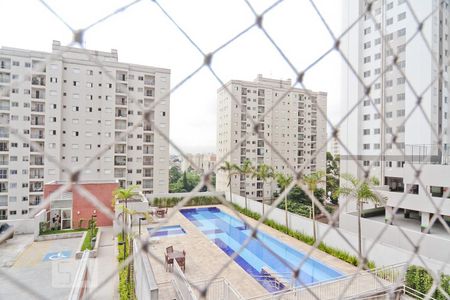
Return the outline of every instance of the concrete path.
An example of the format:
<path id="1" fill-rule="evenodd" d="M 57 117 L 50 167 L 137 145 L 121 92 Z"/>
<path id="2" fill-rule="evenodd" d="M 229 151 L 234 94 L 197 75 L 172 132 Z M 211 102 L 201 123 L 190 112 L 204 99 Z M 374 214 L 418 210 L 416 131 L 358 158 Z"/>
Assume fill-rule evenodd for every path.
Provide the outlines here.
<path id="1" fill-rule="evenodd" d="M 96 258 L 90 259 L 91 273 L 92 277 L 90 283 L 91 293 L 94 291 L 92 295 L 92 299 L 119 299 L 118 294 L 118 274 L 115 274 L 112 278 L 108 280 L 108 277 L 116 271 L 118 267 L 116 241 L 114 240 L 113 227 L 101 227 L 102 232 L 100 240 L 99 251 Z"/>
<path id="2" fill-rule="evenodd" d="M 24 234 L 20 235 L 14 235 L 13 239 L 10 239 L 0 244 L 0 267 L 11 267 L 14 263 L 20 254 L 33 242 L 34 238 L 34 234 Z"/>

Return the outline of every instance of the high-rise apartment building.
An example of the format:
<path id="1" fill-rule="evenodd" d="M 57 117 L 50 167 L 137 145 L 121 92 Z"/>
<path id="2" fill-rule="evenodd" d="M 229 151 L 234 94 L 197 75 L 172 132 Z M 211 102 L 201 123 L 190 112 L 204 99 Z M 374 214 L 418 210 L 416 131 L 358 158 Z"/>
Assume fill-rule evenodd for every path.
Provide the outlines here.
<path id="1" fill-rule="evenodd" d="M 255 168 L 262 163 L 273 167 L 275 171 L 289 174 L 293 173 L 286 163 L 266 144 L 265 139 L 278 150 L 281 156 L 298 171 L 305 164 L 304 173 L 320 170 L 325 170 L 326 158 L 326 121 L 324 117 L 318 110 L 326 112 L 326 93 L 293 88 L 290 80 L 280 80 L 264 78 L 260 74 L 254 82 L 248 81 L 232 80 L 218 90 L 217 113 L 218 117 L 217 136 L 217 159 L 219 160 L 226 156 L 225 160 L 238 165 L 249 159 Z M 232 192 L 244 195 L 246 190 L 248 197 L 260 201 L 271 198 L 272 194 L 276 189 L 276 183 L 269 184 L 254 178 L 235 175 L 232 180 Z M 216 185 L 217 191 L 228 191 L 228 181 L 226 172 L 219 171 L 217 175 Z M 261 124 L 259 134 L 254 133 L 252 124 L 248 118 L 256 121 L 268 111 Z M 240 143 L 240 139 L 249 134 L 246 140 Z M 240 104 L 235 102 L 229 92 Z"/>
<path id="2" fill-rule="evenodd" d="M 192 161 L 202 174 L 203 173 L 213 170 L 215 166 L 216 160 L 216 154 L 214 153 L 198 153 L 194 154 L 188 153 L 186 155 L 189 160 L 183 158 L 183 160 L 181 164 L 181 171 L 183 172 L 189 169 L 189 167 L 193 167 L 190 162 L 191 161 Z"/>
<path id="3" fill-rule="evenodd" d="M 449 162 L 449 132 L 450 126 L 449 111 L 449 42 L 450 16 L 449 1 L 394 0 L 348 1 L 343 9 L 344 28 L 348 28 L 363 15 L 344 36 L 341 41 L 340 47 L 358 76 L 344 62 L 342 78 L 342 115 L 346 114 L 361 100 L 356 109 L 348 116 L 340 127 L 339 137 L 347 149 L 341 148 L 341 173 L 350 173 L 362 178 L 365 171 L 358 168 L 355 159 L 373 176 L 378 177 L 388 199 L 386 212 L 390 211 L 395 206 L 405 209 L 405 217 L 411 209 L 422 214 L 422 223 L 428 223 L 430 213 L 436 210 L 425 198 L 427 193 L 437 196 L 443 194 L 450 180 L 449 169 L 438 176 L 432 174 Z M 408 164 L 425 164 L 421 177 L 427 188 L 420 187 L 415 178 L 416 172 Z M 444 205 L 443 210 L 444 215 L 450 214 L 450 205 Z M 407 201 L 399 201 L 403 192 L 408 192 Z M 355 211 L 356 205 L 347 205 L 344 210 Z M 365 10 L 370 2 L 373 19 Z M 358 79 L 360 79 L 370 89 L 365 88 Z M 417 103 L 421 103 L 421 108 L 416 109 Z M 445 180 L 436 177 L 446 176 Z"/>
<path id="4" fill-rule="evenodd" d="M 121 185 L 137 184 L 141 186 L 144 193 L 163 193 L 168 191 L 168 167 L 169 145 L 154 129 L 154 123 L 168 136 L 169 130 L 169 108 L 170 70 L 118 62 L 117 50 L 113 50 L 109 53 L 62 46 L 55 40 L 52 53 L 41 52 L 4 47 L 0 49 L 0 219 L 11 218 L 22 218 L 43 199 L 43 182 L 68 179 L 69 170 L 62 170 L 29 143 L 8 131 L 8 127 L 39 145 L 52 157 L 72 170 L 76 170 L 88 161 L 93 160 L 82 172 L 80 180 L 106 180 L 117 179 Z M 145 109 L 162 99 L 149 113 L 150 122 L 136 128 L 133 132 L 123 135 L 128 127 L 138 123 Z M 100 156 L 96 154 L 106 145 L 112 146 Z"/>

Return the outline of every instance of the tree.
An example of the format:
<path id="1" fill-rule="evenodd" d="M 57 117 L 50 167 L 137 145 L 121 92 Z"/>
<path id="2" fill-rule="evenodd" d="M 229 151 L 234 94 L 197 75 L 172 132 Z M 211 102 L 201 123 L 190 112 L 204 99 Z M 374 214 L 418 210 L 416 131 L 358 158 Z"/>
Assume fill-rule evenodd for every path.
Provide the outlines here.
<path id="1" fill-rule="evenodd" d="M 357 203 L 358 219 L 358 249 L 360 257 L 363 255 L 362 251 L 361 224 L 361 216 L 363 203 L 371 202 L 376 205 L 380 204 L 385 202 L 386 198 L 373 191 L 373 187 L 379 185 L 379 181 L 376 177 L 372 177 L 368 180 L 360 180 L 350 174 L 342 174 L 341 177 L 343 179 L 349 184 L 339 188 L 337 194 L 355 199 Z"/>
<path id="2" fill-rule="evenodd" d="M 230 202 L 233 203 L 232 198 L 232 187 L 231 183 L 232 177 L 235 173 L 236 171 L 236 165 L 233 164 L 227 161 L 225 161 L 223 165 L 219 168 L 219 171 L 222 171 L 227 172 L 228 184 L 230 191 Z"/>
<path id="3" fill-rule="evenodd" d="M 272 167 L 265 164 L 260 164 L 254 172 L 253 175 L 253 177 L 257 177 L 256 178 L 263 181 L 263 183 L 266 183 L 267 180 L 270 179 L 270 189 L 272 186 L 271 182 L 274 177 L 274 172 Z M 263 194 L 262 209 L 262 213 L 264 216 L 264 196 Z M 272 191 L 270 191 L 270 196 L 272 196 Z"/>
<path id="4" fill-rule="evenodd" d="M 326 175 L 324 171 L 317 171 L 303 177 L 303 180 L 307 186 L 307 187 L 311 194 L 315 195 L 315 194 L 318 189 L 318 185 L 326 182 L 325 178 L 325 174 Z M 314 201 L 311 201 L 312 217 L 313 231 L 313 235 L 315 241 L 317 237 L 316 231 L 315 214 L 315 205 Z"/>
<path id="5" fill-rule="evenodd" d="M 174 166 L 170 168 L 169 173 L 169 184 L 173 184 L 177 182 L 182 175 L 179 167 L 175 166 Z"/>
<path id="6" fill-rule="evenodd" d="M 335 196 L 337 189 L 338 191 L 339 185 L 340 163 L 340 156 L 338 155 L 334 156 L 329 152 L 327 152 L 326 155 L 326 174 L 327 178 L 326 183 L 326 188 L 327 194 L 331 194 L 330 198 L 334 204 L 337 200 Z"/>
<path id="7" fill-rule="evenodd" d="M 276 176 L 277 183 L 280 189 L 280 193 L 281 193 L 289 186 L 292 181 L 292 176 L 289 175 L 289 176 L 282 173 L 277 173 Z M 285 215 L 286 227 L 288 227 L 288 218 L 287 199 L 287 195 L 284 196 L 285 208 Z"/>
<path id="8" fill-rule="evenodd" d="M 127 213 L 128 209 L 127 204 L 128 200 L 139 194 L 136 190 L 139 186 L 133 185 L 126 188 L 122 188 L 120 187 L 113 191 L 113 196 L 116 201 L 122 201 L 126 202 L 124 208 L 122 205 L 122 215 L 123 219 L 122 228 L 122 238 L 124 242 L 125 240 L 124 248 L 125 254 L 126 252 L 126 247 L 127 239 L 125 239 L 125 229 L 127 221 Z"/>
<path id="9" fill-rule="evenodd" d="M 186 171 L 182 173 L 182 174 L 175 183 L 171 183 L 169 186 L 169 189 L 171 193 L 175 193 L 188 192 L 192 191 L 199 183 L 200 181 L 200 176 L 196 173 L 192 171 Z"/>
<path id="10" fill-rule="evenodd" d="M 244 180 L 246 181 L 247 176 L 251 175 L 254 173 L 254 169 L 252 165 L 251 166 L 251 161 L 247 159 L 248 160 L 245 160 L 241 166 L 235 166 L 235 170 L 242 176 L 244 176 Z M 245 208 L 247 209 L 248 207 L 247 200 L 246 187 L 246 183 L 244 186 Z"/>

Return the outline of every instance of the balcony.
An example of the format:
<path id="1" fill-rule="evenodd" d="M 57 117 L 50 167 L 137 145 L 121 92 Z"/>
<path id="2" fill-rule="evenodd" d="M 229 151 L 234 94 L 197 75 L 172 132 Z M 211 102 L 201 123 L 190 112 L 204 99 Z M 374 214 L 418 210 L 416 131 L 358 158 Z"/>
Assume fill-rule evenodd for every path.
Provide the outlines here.
<path id="1" fill-rule="evenodd" d="M 10 121 L 9 114 L 5 113 L 0 113 L 0 126 L 3 125 L 9 125 Z"/>
<path id="2" fill-rule="evenodd" d="M 114 153 L 121 154 L 125 154 L 126 152 L 126 146 L 124 145 L 115 145 Z"/>
<path id="3" fill-rule="evenodd" d="M 126 84 L 120 83 L 116 85 L 116 87 L 115 92 L 119 94 L 127 94 L 128 88 Z"/>
<path id="4" fill-rule="evenodd" d="M 45 99 L 45 90 L 41 89 L 32 88 L 31 97 L 33 99 L 39 99 L 41 100 Z"/>
<path id="5" fill-rule="evenodd" d="M 0 169 L 0 180 L 7 179 L 8 179 L 8 169 Z"/>
<path id="6" fill-rule="evenodd" d="M 0 58 L 0 69 L 8 70 L 11 69 L 11 61 L 10 59 L 6 59 L 2 58 L 1 60 Z"/>
<path id="7" fill-rule="evenodd" d="M 2 196 L 0 196 L 0 206 L 8 206 L 8 196 L 4 195 Z"/>
<path id="8" fill-rule="evenodd" d="M 144 131 L 153 131 L 153 129 L 152 125 L 148 124 L 145 124 L 143 128 Z"/>
<path id="9" fill-rule="evenodd" d="M 10 105 L 9 101 L 3 101 L 5 100 L 1 101 L 0 102 L 0 110 L 5 111 L 9 111 L 10 109 Z"/>
<path id="10" fill-rule="evenodd" d="M 144 85 L 150 85 L 154 86 L 155 84 L 155 78 L 154 76 L 146 75 L 144 77 Z"/>
<path id="11" fill-rule="evenodd" d="M 29 199 L 29 205 L 31 206 L 35 206 L 40 204 L 42 200 L 42 196 L 36 195 L 31 195 Z"/>
<path id="12" fill-rule="evenodd" d="M 40 103 L 36 104 L 37 103 L 32 103 L 31 108 L 31 112 L 43 113 L 45 112 L 45 108 L 44 104 Z"/>
<path id="13" fill-rule="evenodd" d="M 126 142 L 126 138 L 127 138 L 125 134 L 123 136 L 121 133 L 117 132 L 115 134 L 115 142 L 121 143 L 125 143 Z"/>
<path id="14" fill-rule="evenodd" d="M 145 189 L 152 189 L 153 187 L 153 180 L 143 180 L 142 188 Z"/>
<path id="15" fill-rule="evenodd" d="M 8 73 L 0 72 L 0 83 L 7 84 L 9 84 L 11 80 L 10 78 L 10 74 Z"/>
<path id="16" fill-rule="evenodd" d="M 9 143 L 7 142 L 0 142 L 0 150 L 1 152 L 5 152 L 9 151 Z"/>
<path id="17" fill-rule="evenodd" d="M 29 192 L 42 192 L 43 190 L 43 183 L 41 182 L 35 182 L 31 183 L 29 188 Z"/>
<path id="18" fill-rule="evenodd" d="M 31 125 L 34 126 L 44 126 L 45 124 L 45 120 L 43 116 L 32 116 L 31 119 Z"/>
<path id="19" fill-rule="evenodd" d="M 153 143 L 154 141 L 154 139 L 153 134 L 144 134 L 144 143 Z"/>
<path id="20" fill-rule="evenodd" d="M 45 86 L 46 84 L 46 80 L 45 75 L 33 75 L 32 79 L 31 80 L 32 85 L 39 86 Z"/>
<path id="21" fill-rule="evenodd" d="M 115 123 L 115 129 L 118 130 L 126 130 L 127 128 L 127 124 L 125 120 L 116 120 Z"/>
<path id="22" fill-rule="evenodd" d="M 154 103 L 154 100 L 150 99 L 144 99 L 144 107 L 147 108 L 151 107 Z"/>
<path id="23" fill-rule="evenodd" d="M 31 129 L 30 136 L 31 139 L 44 139 L 44 130 L 36 129 Z"/>
<path id="24" fill-rule="evenodd" d="M 40 153 L 43 151 L 41 150 L 37 147 L 36 147 L 31 144 L 30 147 L 30 152 L 36 153 Z M 44 149 L 44 142 L 36 142 L 34 143 L 38 145 L 36 146 L 38 146 L 42 149 Z"/>
<path id="25" fill-rule="evenodd" d="M 153 155 L 154 153 L 154 147 L 151 145 L 145 145 L 143 148 L 143 154 L 148 154 Z"/>
<path id="26" fill-rule="evenodd" d="M 42 166 L 44 165 L 44 161 L 43 158 L 39 157 L 34 158 L 36 159 L 31 159 L 30 161 L 30 165 L 33 166 Z"/>
<path id="27" fill-rule="evenodd" d="M 122 106 L 126 106 L 127 105 L 127 101 L 126 97 L 122 96 L 116 96 L 116 102 L 115 100 L 116 105 Z"/>
<path id="28" fill-rule="evenodd" d="M 114 177 L 117 178 L 121 178 L 125 177 L 125 173 L 126 174 L 124 169 L 115 169 L 114 172 Z"/>
<path id="29" fill-rule="evenodd" d="M 117 166 L 126 166 L 126 157 L 121 157 L 123 156 L 117 157 L 117 155 L 114 159 L 114 165 Z"/>
<path id="30" fill-rule="evenodd" d="M 153 157 L 149 156 L 144 156 L 143 159 L 143 165 L 152 165 L 154 164 L 154 160 Z"/>
<path id="31" fill-rule="evenodd" d="M 154 89 L 152 88 L 145 87 L 144 90 L 144 96 L 147 97 L 154 97 Z"/>
<path id="32" fill-rule="evenodd" d="M 153 169 L 143 169 L 143 177 L 153 177 Z"/>
<path id="33" fill-rule="evenodd" d="M 45 61 L 32 60 L 32 71 L 35 73 L 45 73 L 46 71 L 46 65 Z"/>
<path id="34" fill-rule="evenodd" d="M 4 155 L 0 155 L 0 164 L 1 166 L 8 165 L 9 165 L 9 156 L 7 155 L 2 154 Z"/>
<path id="35" fill-rule="evenodd" d="M 116 80 L 119 81 L 123 81 L 123 82 L 127 80 L 127 73 L 124 71 L 117 71 L 116 74 Z"/>
<path id="36" fill-rule="evenodd" d="M 8 87 L 0 87 L 0 97 L 3 98 L 9 98 L 10 96 L 10 88 Z"/>
<path id="37" fill-rule="evenodd" d="M 127 116 L 127 110 L 123 108 L 116 108 L 115 113 L 115 117 L 124 118 L 128 117 Z"/>
<path id="38" fill-rule="evenodd" d="M 31 180 L 36 179 L 44 179 L 44 172 L 31 172 L 30 175 L 30 177 L 29 177 Z"/>

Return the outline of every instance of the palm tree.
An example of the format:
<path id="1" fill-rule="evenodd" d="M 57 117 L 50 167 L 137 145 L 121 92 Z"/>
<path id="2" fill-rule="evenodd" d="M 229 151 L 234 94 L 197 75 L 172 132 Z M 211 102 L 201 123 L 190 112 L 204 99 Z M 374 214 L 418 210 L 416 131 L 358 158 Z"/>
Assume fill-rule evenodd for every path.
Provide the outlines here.
<path id="1" fill-rule="evenodd" d="M 253 175 L 253 177 L 258 177 L 256 178 L 263 181 L 264 184 L 268 179 L 273 179 L 274 175 L 274 172 L 272 167 L 265 164 L 262 164 L 258 166 Z M 263 194 L 262 209 L 262 213 L 264 216 L 264 196 Z M 270 181 L 270 186 L 272 189 L 272 184 Z M 270 197 L 272 193 L 272 191 L 271 190 L 270 193 Z"/>
<path id="2" fill-rule="evenodd" d="M 342 174 L 341 178 L 348 182 L 349 184 L 338 189 L 338 195 L 347 196 L 353 198 L 357 201 L 358 221 L 358 249 L 360 257 L 362 257 L 361 217 L 363 203 L 371 202 L 376 205 L 380 204 L 385 202 L 386 198 L 373 191 L 373 186 L 379 185 L 379 180 L 374 177 L 371 178 L 367 181 L 358 179 L 350 174 Z"/>
<path id="3" fill-rule="evenodd" d="M 276 174 L 276 178 L 279 188 L 280 186 L 280 193 L 281 193 L 289 186 L 292 181 L 292 176 L 289 175 L 289 176 L 282 173 L 278 173 Z M 286 226 L 288 229 L 288 219 L 287 200 L 287 195 L 284 196 L 285 208 L 285 216 Z"/>
<path id="4" fill-rule="evenodd" d="M 326 173 L 323 171 L 317 171 L 303 177 L 303 180 L 306 184 L 312 196 L 314 196 L 315 190 L 316 192 L 318 184 L 326 183 L 326 181 L 325 177 Z M 316 233 L 315 212 L 315 205 L 313 199 L 311 199 L 312 222 L 313 226 L 313 235 L 315 241 L 316 239 Z"/>
<path id="5" fill-rule="evenodd" d="M 127 188 L 122 188 L 120 187 L 113 191 L 113 195 L 115 200 L 118 201 L 124 201 L 125 203 L 124 209 L 122 206 L 122 215 L 123 219 L 122 232 L 122 238 L 125 243 L 124 246 L 124 253 L 126 253 L 126 245 L 127 241 L 125 238 L 125 231 L 124 229 L 126 225 L 127 219 L 126 215 L 128 211 L 127 203 L 129 199 L 130 199 L 134 197 L 139 193 L 135 190 L 139 187 L 135 185 L 133 185 Z"/>
<path id="6" fill-rule="evenodd" d="M 236 165 L 231 163 L 227 161 L 223 162 L 225 163 L 218 169 L 221 171 L 227 172 L 228 181 L 228 185 L 230 190 L 230 202 L 233 203 L 232 198 L 232 184 L 231 186 L 232 177 L 235 173 L 236 167 Z"/>
<path id="7" fill-rule="evenodd" d="M 240 174 L 244 176 L 244 180 L 246 180 L 246 178 L 248 175 L 252 175 L 254 173 L 254 169 L 252 165 L 251 166 L 251 161 L 247 159 L 248 160 L 245 160 L 241 166 L 235 166 L 235 170 Z M 248 207 L 247 202 L 246 185 L 245 183 L 244 188 L 245 206 L 246 210 Z"/>

